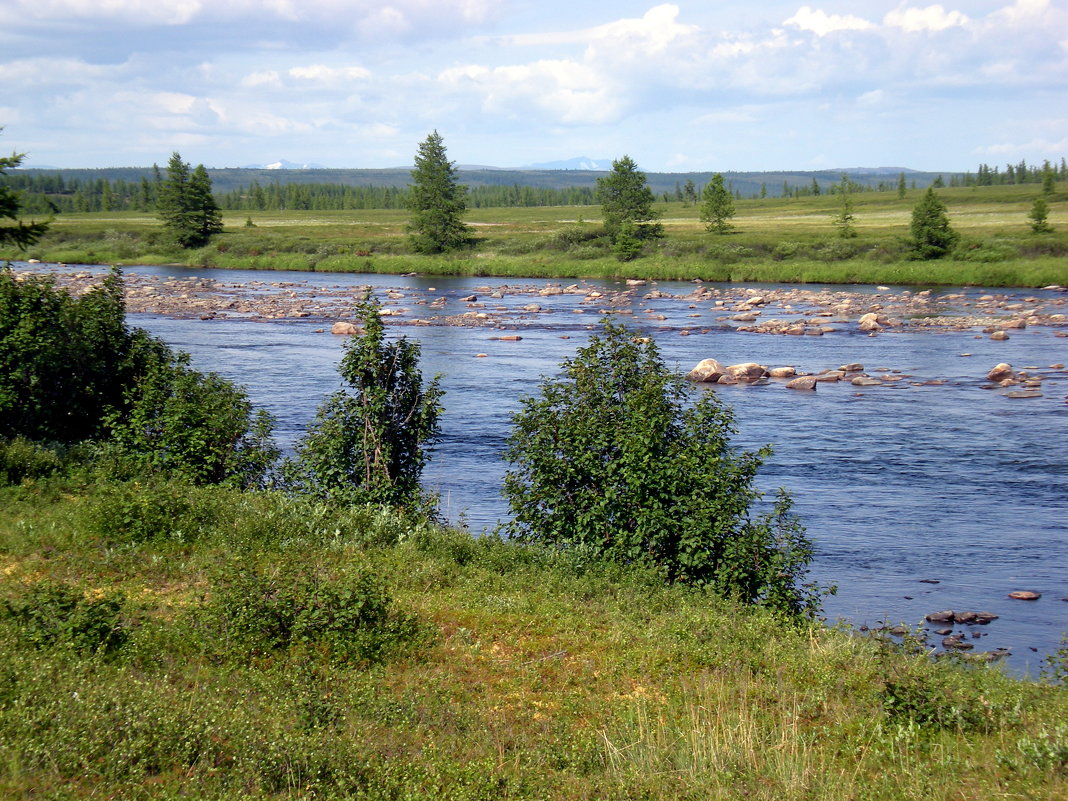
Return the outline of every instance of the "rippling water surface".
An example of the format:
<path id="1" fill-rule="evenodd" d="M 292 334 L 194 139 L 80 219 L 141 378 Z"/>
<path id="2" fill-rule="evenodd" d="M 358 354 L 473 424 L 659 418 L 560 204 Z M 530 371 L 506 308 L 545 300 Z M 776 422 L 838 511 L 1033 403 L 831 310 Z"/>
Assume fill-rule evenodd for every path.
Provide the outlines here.
<path id="1" fill-rule="evenodd" d="M 1068 380 L 1063 372 L 1047 381 L 1042 399 L 1012 399 L 983 387 L 986 372 L 997 362 L 1040 368 L 1068 360 L 1068 340 L 1054 338 L 1050 329 L 1028 328 L 999 343 L 971 332 L 884 333 L 874 338 L 846 331 L 817 338 L 738 333 L 714 323 L 714 312 L 671 300 L 641 301 L 637 295 L 633 315 L 622 319 L 654 336 L 667 362 L 685 371 L 702 358 L 713 357 L 726 364 L 750 361 L 814 371 L 859 361 L 869 372 L 884 366 L 908 376 L 894 386 L 821 385 L 816 393 L 789 392 L 778 381 L 765 386 L 728 386 L 715 389 L 736 411 L 739 446 L 775 445 L 759 481 L 764 490 L 787 487 L 818 550 L 814 578 L 839 587 L 825 605 L 827 616 L 873 626 L 882 622 L 916 624 L 929 612 L 945 609 L 992 611 L 1002 617 L 982 630 L 975 650 L 1010 647 L 1012 669 L 1034 674 L 1068 628 L 1068 502 Z M 515 307 L 537 300 L 547 312 L 519 319 L 521 342 L 492 341 L 492 329 L 439 326 L 390 328 L 421 342 L 423 375 L 441 374 L 445 391 L 444 437 L 426 473 L 426 484 L 440 492 L 445 512 L 477 531 L 492 526 L 508 512 L 498 493 L 504 468 L 500 456 L 518 400 L 583 344 L 598 314 L 575 315 L 576 297 L 507 296 L 498 303 Z M 192 354 L 197 367 L 218 372 L 246 386 L 253 400 L 279 417 L 279 439 L 288 446 L 297 438 L 325 395 L 335 389 L 342 339 L 320 331 L 323 321 L 206 321 L 135 315 L 131 321 Z M 336 285 L 368 283 L 459 298 L 477 287 L 508 285 L 506 280 L 264 273 L 211 271 L 218 281 L 289 280 Z M 1009 600 L 1005 594 L 1016 589 L 1039 590 L 1043 599 L 1032 603 Z M 129 271 L 204 276 L 203 272 L 132 267 Z M 710 333 L 679 336 L 682 326 L 712 326 Z M 690 285 L 659 284 L 664 292 L 685 294 Z M 510 284 L 539 285 L 539 281 L 511 279 Z M 916 386 L 932 379 L 946 382 L 938 386 Z"/>

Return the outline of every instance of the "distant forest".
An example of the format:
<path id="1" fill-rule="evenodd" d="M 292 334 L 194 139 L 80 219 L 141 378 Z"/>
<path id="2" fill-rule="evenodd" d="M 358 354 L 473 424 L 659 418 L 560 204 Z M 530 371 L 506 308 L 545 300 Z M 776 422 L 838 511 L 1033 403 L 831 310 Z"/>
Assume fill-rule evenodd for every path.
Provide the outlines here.
<path id="1" fill-rule="evenodd" d="M 217 202 L 224 211 L 406 209 L 409 170 L 398 168 L 374 170 L 311 169 L 307 170 L 209 169 Z M 153 211 L 162 175 L 159 167 L 145 168 L 70 169 L 18 169 L 0 177 L 0 183 L 22 192 L 22 209 L 29 214 L 111 211 Z M 595 182 L 605 172 L 570 170 L 459 170 L 459 180 L 468 186 L 468 208 L 596 205 Z M 1058 165 L 1046 161 L 1042 165 L 1008 164 L 1001 168 L 981 163 L 976 172 L 942 174 L 908 171 L 863 169 L 848 174 L 851 191 L 898 191 L 903 181 L 911 188 L 931 186 L 985 186 L 1039 183 L 1049 174 L 1060 180 L 1068 179 L 1068 165 L 1063 157 Z M 834 192 L 844 177 L 841 171 L 796 172 L 724 173 L 726 183 L 737 198 L 802 197 Z M 648 183 L 660 201 L 695 201 L 713 173 L 647 173 Z"/>

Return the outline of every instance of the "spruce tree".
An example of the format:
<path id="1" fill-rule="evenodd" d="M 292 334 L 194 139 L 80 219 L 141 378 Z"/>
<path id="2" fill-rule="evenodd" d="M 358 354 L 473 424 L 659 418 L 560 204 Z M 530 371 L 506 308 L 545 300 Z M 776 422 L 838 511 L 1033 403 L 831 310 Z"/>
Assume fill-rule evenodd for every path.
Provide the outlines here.
<path id="1" fill-rule="evenodd" d="M 168 162 L 166 179 L 158 186 L 157 213 L 176 243 L 183 248 L 202 247 L 212 235 L 221 231 L 223 227 L 220 211 L 211 191 L 211 180 L 202 164 L 192 171 L 189 164 L 182 161 L 180 154 L 175 151 Z"/>
<path id="2" fill-rule="evenodd" d="M 945 205 L 935 192 L 933 187 L 929 187 L 920 202 L 914 207 L 910 226 L 912 253 L 915 258 L 924 259 L 939 258 L 949 253 L 957 243 L 959 235 L 950 227 Z"/>
<path id="3" fill-rule="evenodd" d="M 407 228 L 414 249 L 421 253 L 439 253 L 463 247 L 471 243 L 471 232 L 461 219 L 466 209 L 466 187 L 458 183 L 455 165 L 448 160 L 442 138 L 435 129 L 419 146 L 411 176 L 412 180 L 408 196 L 408 208 L 412 214 Z"/>
<path id="4" fill-rule="evenodd" d="M 1053 231 L 1052 227 L 1048 222 L 1049 206 L 1043 197 L 1038 197 L 1034 202 L 1028 216 L 1033 233 L 1049 233 Z"/>
<path id="5" fill-rule="evenodd" d="M 734 227 L 728 222 L 735 214 L 735 203 L 731 193 L 724 185 L 724 180 L 722 174 L 716 173 L 702 191 L 702 203 L 700 213 L 700 220 L 705 224 L 706 230 L 722 234 L 729 232 Z"/>
<path id="6" fill-rule="evenodd" d="M 842 238 L 853 238 L 858 235 L 853 224 L 855 219 L 853 211 L 854 206 L 852 198 L 853 182 L 844 173 L 841 182 L 837 188 L 840 198 L 839 212 L 834 217 L 834 224 L 838 231 L 838 235 Z"/>
<path id="7" fill-rule="evenodd" d="M 614 245 L 624 231 L 626 222 L 632 224 L 632 229 L 627 228 L 627 237 L 632 236 L 640 241 L 663 236 L 662 226 L 656 221 L 660 215 L 653 207 L 654 197 L 646 182 L 646 176 L 629 156 L 624 156 L 612 163 L 612 171 L 606 176 L 597 179 L 596 196 L 602 207 L 604 226 Z"/>
<path id="8" fill-rule="evenodd" d="M 18 217 L 22 202 L 19 193 L 6 186 L 0 185 L 0 218 L 14 221 L 15 225 L 0 225 L 0 246 L 13 245 L 21 250 L 37 242 L 48 228 L 48 222 L 24 222 Z M 17 168 L 24 158 L 24 154 L 13 154 L 7 157 L 0 157 L 0 177 L 9 169 Z"/>

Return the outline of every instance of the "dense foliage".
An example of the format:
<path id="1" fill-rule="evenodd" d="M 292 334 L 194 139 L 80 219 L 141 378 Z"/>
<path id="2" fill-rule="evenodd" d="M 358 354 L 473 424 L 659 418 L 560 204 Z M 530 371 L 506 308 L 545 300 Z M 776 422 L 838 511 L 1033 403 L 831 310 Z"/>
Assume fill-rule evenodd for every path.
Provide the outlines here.
<path id="1" fill-rule="evenodd" d="M 463 247 L 471 242 L 471 232 L 461 219 L 466 207 L 466 187 L 457 182 L 455 165 L 448 160 L 442 137 L 435 130 L 419 146 L 411 176 L 412 182 L 408 195 L 408 207 L 412 214 L 408 227 L 413 248 L 419 253 L 439 253 Z"/>
<path id="2" fill-rule="evenodd" d="M 812 554 L 811 544 L 790 512 L 790 500 L 783 492 L 771 513 L 756 517 L 750 508 L 760 500 L 752 482 L 768 450 L 740 452 L 731 447 L 733 415 L 711 392 L 692 402 L 687 382 L 666 368 L 654 343 L 606 320 L 599 335 L 563 365 L 563 377 L 545 379 L 537 396 L 526 398 L 515 419 L 505 458 L 515 466 L 505 477 L 504 490 L 514 516 L 507 529 L 514 537 L 567 549 L 582 549 L 594 559 L 654 566 L 670 581 L 706 585 L 722 596 L 795 613 L 815 613 L 819 595 L 802 581 Z"/>
<path id="3" fill-rule="evenodd" d="M 114 272 L 78 299 L 56 287 L 51 277 L 24 277 L 19 281 L 10 269 L 0 271 L 0 439 L 21 436 L 28 439 L 69 443 L 100 437 L 105 433 L 105 417 L 111 410 L 126 410 L 125 391 L 139 381 L 147 357 L 166 353 L 166 347 L 139 331 L 126 328 L 121 276 Z"/>
<path id="4" fill-rule="evenodd" d="M 298 446 L 296 458 L 287 463 L 285 470 L 290 485 L 301 494 L 348 503 L 370 503 L 421 508 L 426 505 L 420 485 L 421 472 L 439 435 L 440 391 L 437 378 L 424 385 L 418 365 L 420 346 L 404 337 L 387 343 L 378 303 L 368 294 L 356 309 L 365 329 L 348 342 L 338 370 L 347 387 L 322 403 L 306 436 Z"/>
<path id="5" fill-rule="evenodd" d="M 121 474 L 142 475 L 149 471 L 180 475 L 195 483 L 233 483 L 244 487 L 262 482 L 276 454 L 270 439 L 271 421 L 264 415 L 255 416 L 244 392 L 225 379 L 189 369 L 188 360 L 143 330 L 126 327 L 121 274 L 116 270 L 78 299 L 58 288 L 49 276 L 24 276 L 18 281 L 9 268 L 0 272 L 0 440 L 72 444 L 94 439 Z"/>
<path id="6" fill-rule="evenodd" d="M 182 161 L 181 156 L 175 151 L 169 160 L 166 179 L 159 185 L 156 206 L 157 212 L 165 227 L 178 245 L 185 248 L 199 247 L 206 243 L 210 237 L 223 229 L 221 213 L 212 193 L 211 182 L 206 170 L 202 164 L 191 170 L 190 165 Z"/>

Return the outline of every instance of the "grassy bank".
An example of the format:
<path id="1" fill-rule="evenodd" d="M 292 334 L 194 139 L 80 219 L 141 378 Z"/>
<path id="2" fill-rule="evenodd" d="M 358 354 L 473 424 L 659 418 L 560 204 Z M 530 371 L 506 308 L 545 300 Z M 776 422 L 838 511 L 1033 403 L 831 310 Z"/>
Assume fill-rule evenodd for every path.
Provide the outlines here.
<path id="1" fill-rule="evenodd" d="M 887 643 L 738 607 L 692 589 L 662 586 L 647 574 L 591 564 L 578 553 L 552 553 L 438 528 L 376 509 L 340 509 L 277 496 L 162 484 L 83 483 L 46 479 L 0 490 L 0 794 L 8 798 L 500 798 L 863 799 L 1067 798 L 1068 786 L 1068 692 L 1064 687 L 1006 679 L 996 668 L 937 661 Z"/>
<path id="2" fill-rule="evenodd" d="M 427 256 L 411 253 L 405 232 L 406 212 L 382 210 L 343 212 L 299 211 L 230 214 L 225 220 L 226 230 L 203 249 L 184 251 L 168 246 L 158 219 L 148 214 L 68 214 L 56 220 L 50 233 L 27 254 L 3 253 L 0 257 L 37 259 L 69 263 L 147 264 L 172 263 L 224 268 L 530 277 L 688 279 L 806 283 L 855 283 L 1038 286 L 1068 283 L 1068 219 L 1061 210 L 1068 195 L 1060 193 L 1050 199 L 1053 234 L 1032 234 L 1026 217 L 1037 190 L 1033 185 L 942 189 L 952 224 L 963 240 L 951 258 L 928 262 L 909 261 L 907 243 L 910 214 L 920 192 L 911 190 L 903 201 L 893 193 L 862 193 L 854 196 L 856 238 L 839 238 L 831 220 L 841 207 L 834 196 L 739 201 L 734 232 L 721 236 L 704 232 L 696 208 L 679 203 L 659 203 L 667 238 L 648 244 L 639 259 L 624 264 L 615 259 L 600 227 L 598 206 L 472 209 L 467 216 L 479 240 L 471 250 L 447 256 Z"/>

